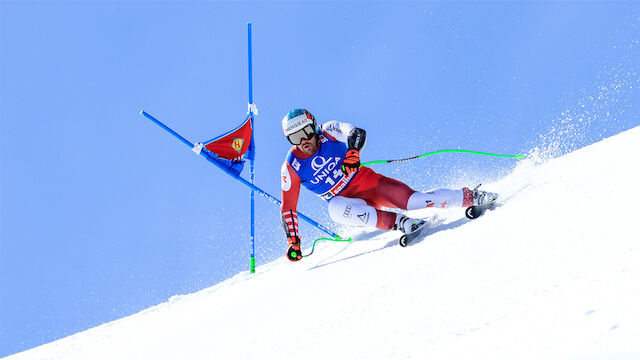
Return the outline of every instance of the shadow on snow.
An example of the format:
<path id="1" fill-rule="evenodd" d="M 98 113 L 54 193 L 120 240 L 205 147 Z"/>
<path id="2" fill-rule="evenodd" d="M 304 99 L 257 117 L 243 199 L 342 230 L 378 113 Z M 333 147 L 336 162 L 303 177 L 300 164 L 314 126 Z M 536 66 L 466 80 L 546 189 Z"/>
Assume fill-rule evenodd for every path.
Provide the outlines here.
<path id="1" fill-rule="evenodd" d="M 377 249 L 367 251 L 344 258 L 328 262 L 324 262 L 335 257 L 346 250 L 350 244 L 346 246 L 341 250 L 335 254 L 332 255 L 315 266 L 310 268 L 309 270 L 317 269 L 329 265 L 356 258 L 360 256 L 377 252 L 393 246 L 398 245 L 398 240 L 388 241 L 384 246 Z M 414 240 L 408 247 L 412 246 L 423 241 L 427 238 L 434 235 L 439 232 L 457 228 L 471 221 L 466 218 L 462 218 L 450 223 L 436 226 L 425 235 Z M 386 231 L 378 230 L 365 234 L 376 236 L 385 232 Z M 363 238 L 354 239 L 354 241 L 368 240 Z"/>

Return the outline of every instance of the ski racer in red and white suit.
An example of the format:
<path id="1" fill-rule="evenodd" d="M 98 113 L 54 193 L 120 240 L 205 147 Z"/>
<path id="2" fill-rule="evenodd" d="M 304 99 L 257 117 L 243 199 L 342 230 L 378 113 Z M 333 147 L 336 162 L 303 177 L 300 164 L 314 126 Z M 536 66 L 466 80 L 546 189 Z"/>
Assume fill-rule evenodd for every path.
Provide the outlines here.
<path id="1" fill-rule="evenodd" d="M 404 226 L 410 226 L 415 219 L 408 218 L 402 214 L 381 210 L 382 207 L 406 210 L 413 210 L 431 207 L 444 208 L 474 205 L 474 191 L 464 188 L 459 190 L 439 189 L 427 192 L 416 191 L 400 181 L 381 175 L 369 168 L 360 165 L 359 155 L 366 143 L 366 132 L 347 123 L 330 121 L 317 128 L 314 116 L 304 109 L 294 109 L 283 120 L 283 130 L 288 139 L 293 145 L 289 151 L 281 169 L 281 179 L 282 199 L 281 210 L 282 221 L 289 245 L 287 256 L 290 261 L 301 260 L 299 224 L 296 211 L 301 184 L 327 201 L 330 216 L 336 223 L 358 226 L 369 226 L 384 230 L 395 229 L 405 231 Z"/>

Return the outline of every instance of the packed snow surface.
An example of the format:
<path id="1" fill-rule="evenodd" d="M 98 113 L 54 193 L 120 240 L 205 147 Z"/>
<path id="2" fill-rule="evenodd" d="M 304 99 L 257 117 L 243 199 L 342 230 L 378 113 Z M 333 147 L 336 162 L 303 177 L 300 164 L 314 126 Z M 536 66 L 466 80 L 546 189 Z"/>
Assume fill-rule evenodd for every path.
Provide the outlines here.
<path id="1" fill-rule="evenodd" d="M 15 355 L 9 359 L 333 359 L 640 359 L 640 233 L 637 222 L 640 179 L 640 126 L 541 165 L 524 159 L 509 176 L 482 188 L 500 193 L 504 205 L 474 221 L 464 219 L 462 209 L 439 210 L 429 209 L 411 215 L 429 216 L 437 213 L 445 222 L 408 248 L 397 246 L 398 232 L 352 231 L 353 243 L 326 243 L 318 246 L 316 253 L 296 264 L 282 259 L 258 268 L 256 274 L 242 273 L 217 285 L 194 294 L 172 297 L 168 302 L 142 312 Z M 308 250 L 312 239 L 304 239 Z"/>

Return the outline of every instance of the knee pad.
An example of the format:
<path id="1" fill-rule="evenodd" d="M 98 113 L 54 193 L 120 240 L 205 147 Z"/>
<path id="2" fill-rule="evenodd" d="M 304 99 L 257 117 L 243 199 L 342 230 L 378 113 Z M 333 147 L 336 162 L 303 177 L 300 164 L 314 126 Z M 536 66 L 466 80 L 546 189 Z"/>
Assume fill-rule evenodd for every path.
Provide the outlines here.
<path id="1" fill-rule="evenodd" d="M 375 208 L 369 205 L 362 199 L 348 198 L 340 196 L 337 196 L 330 200 L 328 207 L 329 214 L 332 220 L 340 224 L 356 226 L 366 226 L 375 227 L 377 223 L 377 212 Z"/>

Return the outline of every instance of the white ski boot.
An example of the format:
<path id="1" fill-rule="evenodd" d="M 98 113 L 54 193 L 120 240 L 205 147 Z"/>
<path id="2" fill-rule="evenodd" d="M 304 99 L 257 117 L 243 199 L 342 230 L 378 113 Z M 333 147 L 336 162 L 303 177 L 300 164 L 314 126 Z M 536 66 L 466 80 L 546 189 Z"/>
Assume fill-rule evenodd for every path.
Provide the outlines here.
<path id="1" fill-rule="evenodd" d="M 414 232 L 420 228 L 426 222 L 422 219 L 416 219 L 410 218 L 400 213 L 397 217 L 396 222 L 394 226 L 394 230 L 400 230 L 405 234 L 409 234 Z"/>
<path id="2" fill-rule="evenodd" d="M 498 197 L 498 195 L 499 194 L 480 190 L 477 189 L 482 185 L 480 184 L 473 189 L 473 204 L 474 206 L 481 205 L 487 205 L 492 203 L 496 201 Z"/>
<path id="3" fill-rule="evenodd" d="M 423 219 L 413 219 L 401 214 L 400 213 L 397 217 L 396 223 L 394 227 L 395 230 L 399 230 L 403 232 L 403 235 L 399 238 L 399 242 L 400 246 L 405 247 L 416 238 L 421 236 L 429 227 L 427 221 Z"/>

